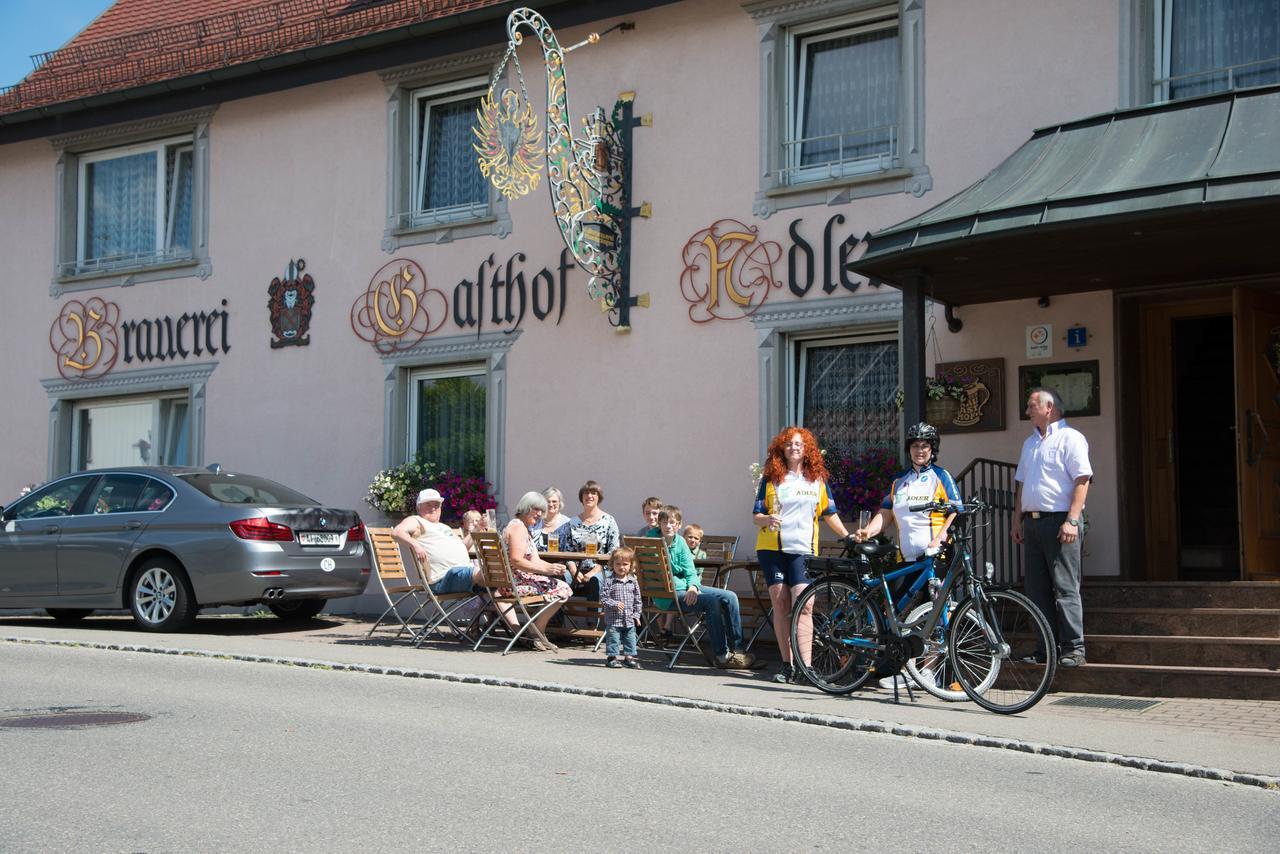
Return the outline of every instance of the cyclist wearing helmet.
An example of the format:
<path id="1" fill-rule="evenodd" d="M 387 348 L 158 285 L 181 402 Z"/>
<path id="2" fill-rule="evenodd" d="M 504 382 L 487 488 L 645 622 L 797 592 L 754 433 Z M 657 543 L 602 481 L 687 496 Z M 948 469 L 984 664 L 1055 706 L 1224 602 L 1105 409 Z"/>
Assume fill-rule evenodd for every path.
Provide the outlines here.
<path id="1" fill-rule="evenodd" d="M 854 537 L 861 541 L 878 534 L 892 523 L 897 525 L 899 550 L 905 561 L 915 561 L 928 549 L 937 549 L 945 540 L 954 514 L 910 512 L 909 506 L 935 501 L 951 501 L 958 509 L 961 505 L 959 493 L 952 476 L 936 463 L 940 442 L 938 431 L 932 425 L 922 422 L 909 428 L 906 435 L 905 447 L 911 466 L 894 480 L 877 514 L 873 515 L 867 527 L 856 531 Z"/>

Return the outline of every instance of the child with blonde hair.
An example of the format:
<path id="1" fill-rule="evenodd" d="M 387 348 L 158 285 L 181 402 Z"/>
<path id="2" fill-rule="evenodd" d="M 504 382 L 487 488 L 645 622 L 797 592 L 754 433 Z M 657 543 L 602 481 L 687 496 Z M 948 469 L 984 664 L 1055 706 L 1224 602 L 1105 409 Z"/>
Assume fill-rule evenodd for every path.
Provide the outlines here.
<path id="1" fill-rule="evenodd" d="M 611 668 L 628 667 L 634 669 L 642 669 L 637 657 L 637 630 L 642 618 L 642 600 L 638 582 L 634 573 L 635 551 L 627 547 L 619 547 L 612 552 L 609 563 L 610 571 L 601 585 L 599 600 L 603 610 L 606 627 L 606 644 L 607 666 Z M 622 662 L 618 660 L 619 651 L 624 655 Z"/>

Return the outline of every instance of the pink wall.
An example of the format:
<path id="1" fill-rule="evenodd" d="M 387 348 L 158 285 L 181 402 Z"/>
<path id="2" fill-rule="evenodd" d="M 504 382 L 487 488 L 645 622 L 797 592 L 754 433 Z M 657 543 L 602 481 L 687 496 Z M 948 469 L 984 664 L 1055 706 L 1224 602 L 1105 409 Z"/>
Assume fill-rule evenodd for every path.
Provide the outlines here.
<path id="1" fill-rule="evenodd" d="M 569 54 L 569 102 L 575 117 L 629 89 L 637 92 L 636 112 L 654 114 L 653 127 L 636 129 L 635 200 L 652 202 L 654 218 L 633 222 L 633 291 L 651 294 L 651 308 L 635 310 L 631 334 L 617 335 L 587 298 L 582 271 L 570 272 L 567 308 L 560 326 L 528 316 L 508 360 L 507 505 L 527 490 L 556 485 L 571 496 L 586 478 L 599 479 L 624 532 L 639 527 L 639 502 L 650 493 L 678 503 L 710 532 L 741 534 L 751 543 L 749 465 L 759 456 L 756 333 L 747 320 L 694 326 L 679 290 L 680 250 L 693 233 L 726 216 L 759 226 L 763 237 L 788 245 L 787 225 L 797 217 L 815 244 L 829 216 L 845 215 L 844 235 L 885 227 L 943 201 L 989 171 L 1026 139 L 1035 126 L 1115 107 L 1118 63 L 1118 6 L 1105 0 L 1083 3 L 929 0 L 926 13 L 926 142 L 934 189 L 921 198 L 900 194 L 790 211 L 762 220 L 751 216 L 758 164 L 758 29 L 736 0 L 708 0 L 668 6 L 633 16 L 638 28 Z M 382 461 L 383 365 L 350 328 L 349 309 L 376 270 L 395 256 L 420 262 L 432 286 L 448 292 L 492 252 L 499 262 L 524 251 L 526 276 L 557 263 L 561 246 L 544 187 L 510 205 L 513 233 L 385 253 L 380 249 L 386 204 L 386 87 L 374 73 L 348 79 L 222 104 L 211 123 L 210 277 L 94 291 L 131 317 L 209 309 L 228 298 L 232 345 L 208 383 L 206 460 L 269 474 L 327 501 L 362 508 L 366 485 Z M 0 147 L 0 257 L 6 258 L 6 303 L 0 326 L 9 359 L 0 387 L 9 406 L 5 448 L 0 454 L 0 501 L 45 476 L 48 400 L 36 380 L 55 375 L 46 335 L 61 301 L 47 295 L 52 261 L 53 154 L 46 140 Z M 1078 423 L 1090 438 L 1098 471 L 1116 468 L 1110 298 L 1106 293 L 1059 298 L 1045 311 L 1031 301 L 962 308 L 963 334 L 938 333 L 944 359 L 1004 355 L 1012 395 L 1025 323 L 1049 319 L 1058 331 L 1083 317 L 1096 335 L 1084 357 L 1102 361 L 1103 415 Z M 266 302 L 268 281 L 299 256 L 318 283 L 310 347 L 271 351 Z M 1094 518 L 1088 572 L 1118 572 L 1115 478 L 1099 477 L 1089 502 Z M 947 438 L 944 458 L 956 469 L 974 455 L 1013 459 L 1026 431 L 1010 398 L 1006 433 Z M 534 99 L 542 98 L 538 57 L 529 43 L 520 52 Z M 559 33 L 566 44 L 586 36 L 580 29 Z M 793 299 L 783 288 L 770 304 Z"/>

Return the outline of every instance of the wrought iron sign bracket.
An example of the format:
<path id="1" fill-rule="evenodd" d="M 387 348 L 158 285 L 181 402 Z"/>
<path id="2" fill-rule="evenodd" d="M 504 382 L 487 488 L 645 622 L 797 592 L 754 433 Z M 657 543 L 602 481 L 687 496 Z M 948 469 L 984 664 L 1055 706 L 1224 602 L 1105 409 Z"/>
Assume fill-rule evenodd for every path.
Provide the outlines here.
<path id="1" fill-rule="evenodd" d="M 648 308 L 651 296 L 647 293 L 632 296 L 630 287 L 631 223 L 635 217 L 646 218 L 651 217 L 651 204 L 646 202 L 634 207 L 630 204 L 632 195 L 633 135 L 634 127 L 652 127 L 652 113 L 638 117 L 634 115 L 634 91 L 621 92 L 615 105 L 614 117 L 622 150 L 622 184 L 623 202 L 620 219 L 622 256 L 619 260 L 617 279 L 616 328 L 619 333 L 630 332 L 630 309 L 634 307 Z"/>

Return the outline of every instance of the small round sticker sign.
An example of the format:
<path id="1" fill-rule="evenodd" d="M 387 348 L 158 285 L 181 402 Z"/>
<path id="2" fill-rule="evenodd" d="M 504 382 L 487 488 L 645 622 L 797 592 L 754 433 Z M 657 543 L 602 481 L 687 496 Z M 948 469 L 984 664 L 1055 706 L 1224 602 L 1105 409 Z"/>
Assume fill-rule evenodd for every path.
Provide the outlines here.
<path id="1" fill-rule="evenodd" d="M 336 566 L 336 563 L 333 558 L 327 557 L 322 560 L 320 565 L 322 570 L 326 572 L 330 572 L 334 570 Z"/>

